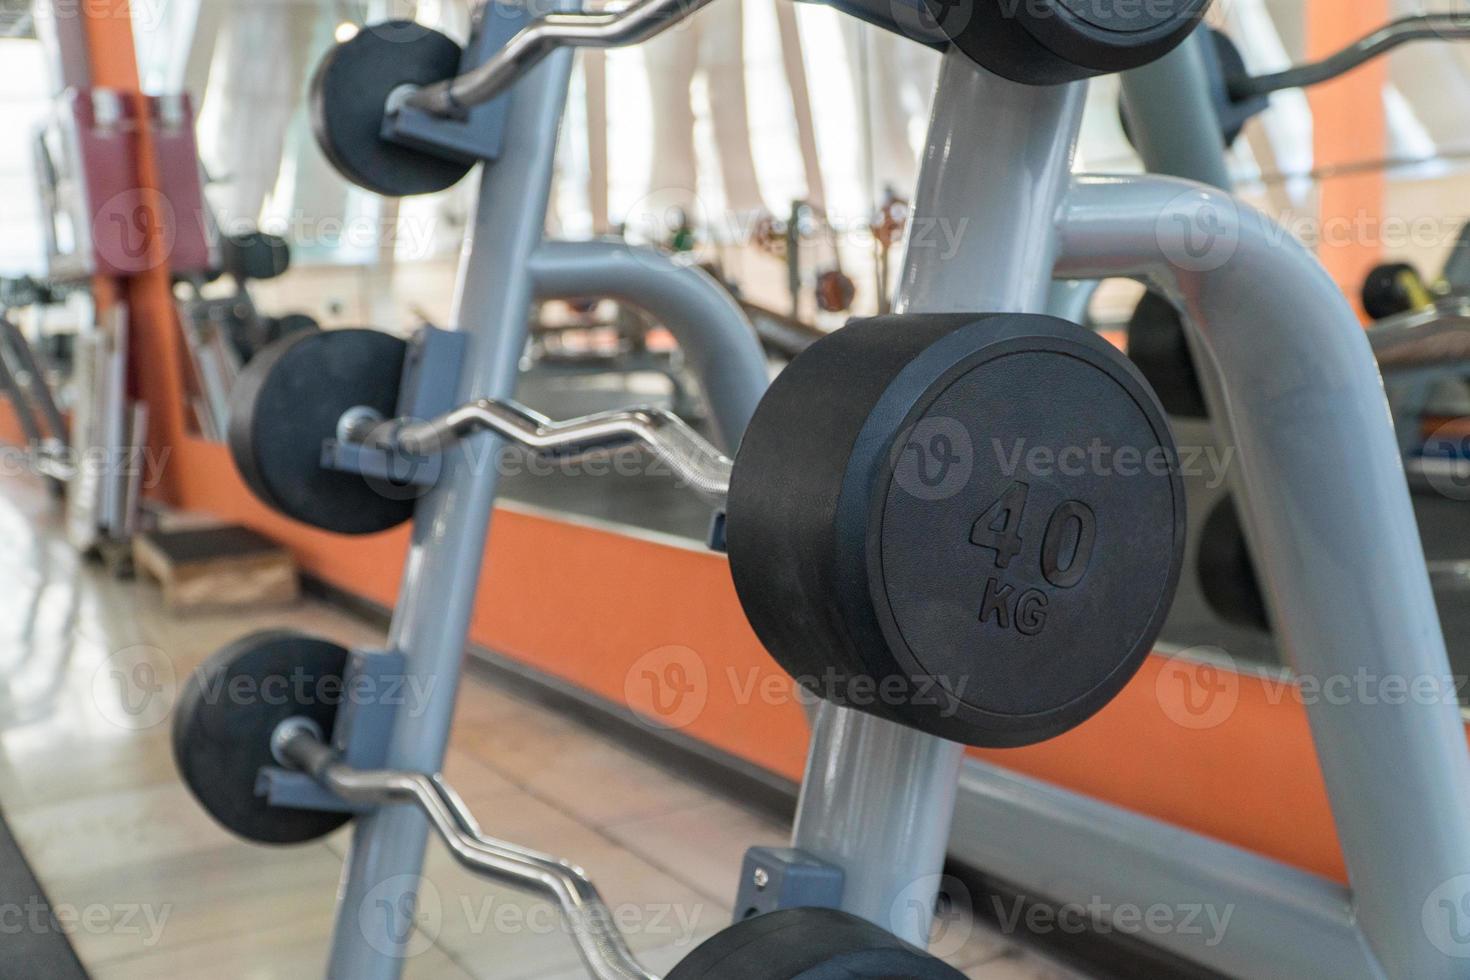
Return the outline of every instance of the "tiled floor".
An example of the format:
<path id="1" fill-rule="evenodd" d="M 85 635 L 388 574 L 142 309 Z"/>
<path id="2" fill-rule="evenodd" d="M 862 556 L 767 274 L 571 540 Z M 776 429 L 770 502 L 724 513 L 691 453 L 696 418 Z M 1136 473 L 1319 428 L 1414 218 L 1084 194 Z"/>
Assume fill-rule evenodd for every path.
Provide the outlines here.
<path id="1" fill-rule="evenodd" d="M 169 617 L 152 587 L 118 581 L 78 559 L 58 537 L 50 504 L 36 486 L 10 477 L 0 482 L 0 748 L 0 805 L 54 904 L 68 913 L 72 943 L 97 980 L 209 977 L 213 980 L 295 980 L 322 975 L 347 830 L 319 844 L 281 850 L 242 844 L 213 825 L 176 779 L 170 755 L 168 720 L 173 696 L 196 663 L 229 640 L 264 626 L 302 628 L 347 644 L 381 641 L 374 628 L 316 601 L 268 615 Z M 491 834 L 571 857 L 593 873 L 647 966 L 663 971 L 728 921 L 739 859 L 749 843 L 782 843 L 786 828 L 628 752 L 578 722 L 471 679 L 463 691 L 447 775 Z M 415 979 L 584 977 L 555 915 L 545 903 L 472 878 L 431 844 L 415 940 L 404 974 Z M 973 978 L 1069 977 L 961 916 L 950 918 L 935 948 Z"/>

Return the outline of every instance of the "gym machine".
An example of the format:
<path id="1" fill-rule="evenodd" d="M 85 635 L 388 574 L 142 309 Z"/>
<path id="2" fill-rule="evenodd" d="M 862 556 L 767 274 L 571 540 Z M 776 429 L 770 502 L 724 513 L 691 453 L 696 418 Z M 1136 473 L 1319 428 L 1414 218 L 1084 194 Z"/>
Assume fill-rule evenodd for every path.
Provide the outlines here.
<path id="1" fill-rule="evenodd" d="M 1401 17 L 1324 59 L 1266 75 L 1252 77 L 1238 48 L 1226 33 L 1206 26 L 1167 56 L 1123 76 L 1121 106 L 1124 127 L 1149 171 L 1197 180 L 1226 190 L 1232 185 L 1225 156 L 1251 118 L 1266 110 L 1270 93 L 1328 82 L 1407 43 L 1470 40 L 1470 23 L 1450 13 Z M 1420 416 L 1436 381 L 1456 371 L 1464 302 L 1451 285 L 1466 274 L 1453 257 L 1436 288 L 1424 287 L 1414 270 L 1399 264 L 1375 268 L 1364 283 L 1362 299 L 1371 316 L 1386 317 L 1367 332 L 1391 395 L 1390 403 L 1410 478 L 1415 489 L 1465 481 L 1460 462 L 1420 458 L 1423 445 Z M 1273 624 L 1260 585 L 1247 526 L 1230 494 L 1191 489 L 1191 499 L 1205 517 L 1189 547 L 1202 599 L 1225 624 L 1247 631 L 1238 642 L 1259 648 L 1256 636 L 1269 638 Z M 1155 292 L 1143 297 L 1128 324 L 1129 354 L 1154 387 L 1182 438 L 1212 446 L 1224 434 L 1211 430 L 1209 404 L 1196 367 L 1197 357 L 1174 304 Z M 1437 365 L 1424 362 L 1426 347 L 1445 355 Z M 1457 593 L 1459 585 L 1451 575 L 1443 580 Z M 1464 245 L 1456 245 L 1455 256 L 1464 256 Z"/>
<path id="2" fill-rule="evenodd" d="M 228 425 L 228 404 L 241 367 L 273 342 L 296 333 L 321 329 L 315 318 L 300 312 L 268 317 L 259 311 L 249 290 L 250 283 L 276 279 L 290 270 L 291 254 L 288 243 L 277 236 L 254 230 L 220 235 L 218 267 L 206 274 L 187 277 L 176 287 L 184 293 L 178 304 L 182 329 L 195 384 L 194 415 L 205 438 L 223 443 Z M 223 295 L 205 295 L 206 284 L 221 277 L 229 280 L 230 290 Z"/>
<path id="3" fill-rule="evenodd" d="M 48 283 L 80 287 L 97 277 L 122 279 L 156 267 L 163 259 L 155 252 L 146 217 L 152 207 L 166 207 L 175 216 L 166 245 L 168 263 L 176 274 L 187 276 L 207 272 L 212 260 L 194 132 L 194 115 L 189 97 L 177 94 L 154 95 L 136 103 L 114 89 L 70 87 L 57 97 L 51 114 L 37 130 L 32 147 L 43 211 Z M 139 516 L 148 428 L 148 404 L 130 399 L 128 389 L 131 312 L 124 302 L 113 302 L 75 335 L 69 447 L 72 466 L 51 468 L 68 479 L 66 524 L 68 540 L 81 552 L 96 552 L 125 564 Z M 162 190 L 150 191 L 136 168 L 139 112 L 148 116 Z M 33 388 L 42 415 L 53 415 Z"/>
<path id="4" fill-rule="evenodd" d="M 39 311 L 88 291 L 82 282 L 15 280 L 4 285 L 4 304 L 0 314 L 0 396 L 9 402 L 24 441 L 25 467 L 44 481 L 52 497 L 64 505 L 68 538 L 78 550 L 114 558 L 134 530 L 144 470 L 140 441 L 146 426 L 146 405 L 126 402 L 123 378 L 125 363 L 126 310 L 120 308 L 94 326 L 88 321 L 79 332 L 48 337 L 38 329 L 36 345 L 13 317 L 22 306 L 36 310 L 36 325 L 45 320 Z M 94 315 L 89 301 L 72 307 L 89 319 Z"/>
<path id="5" fill-rule="evenodd" d="M 754 232 L 755 243 L 762 251 L 782 261 L 785 266 L 789 304 L 786 320 L 799 324 L 802 313 L 802 298 L 809 281 L 803 265 L 803 245 L 814 236 L 822 242 L 831 260 L 817 269 L 810 279 L 811 292 L 817 313 L 835 314 L 846 313 L 852 308 L 857 292 L 856 284 L 843 270 L 838 232 L 823 209 L 801 199 L 792 202 L 788 215 L 783 221 L 768 217 L 758 224 Z"/>
<path id="6" fill-rule="evenodd" d="M 56 395 L 56 386 L 62 381 L 61 374 L 45 354 L 32 345 L 26 333 L 12 317 L 19 309 L 28 307 L 36 313 L 36 332 L 43 342 L 47 339 L 43 331 L 45 308 L 62 303 L 68 290 L 26 278 L 0 283 L 0 395 L 10 402 L 25 441 L 27 463 L 31 471 L 44 478 L 53 495 L 63 498 L 67 483 L 76 475 L 68 429 Z"/>
<path id="7" fill-rule="evenodd" d="M 1238 140 L 1247 122 L 1268 108 L 1270 93 L 1320 84 L 1339 77 L 1403 45 L 1418 41 L 1470 41 L 1470 21 L 1449 13 L 1401 17 L 1326 58 L 1267 75 L 1251 76 L 1239 49 L 1225 32 L 1207 26 L 1167 57 L 1124 76 L 1121 107 L 1124 128 L 1150 172 L 1182 177 L 1228 189 L 1232 183 L 1227 170 L 1226 150 Z M 1128 326 L 1130 352 L 1174 417 L 1205 418 L 1204 397 L 1176 309 L 1164 299 L 1152 293 L 1141 301 Z M 1374 271 L 1364 286 L 1364 305 L 1376 319 L 1391 312 L 1408 312 L 1400 303 L 1402 266 L 1387 266 Z"/>
<path id="8" fill-rule="evenodd" d="M 1385 263 L 1371 270 L 1361 289 L 1364 308 L 1375 321 L 1368 333 L 1381 367 L 1410 477 L 1435 489 L 1449 485 L 1451 497 L 1464 497 L 1465 469 L 1470 463 L 1470 442 L 1463 433 L 1426 432 L 1430 420 L 1470 416 L 1470 287 L 1470 225 L 1463 227 L 1438 277 L 1429 282 L 1409 263 Z"/>
<path id="9" fill-rule="evenodd" d="M 590 882 L 569 862 L 487 837 L 439 776 L 496 477 L 486 461 L 506 443 L 562 455 L 639 444 L 720 507 L 710 542 L 727 550 L 742 607 L 778 663 L 821 698 L 791 849 L 748 854 L 738 909 L 757 910 L 695 950 L 670 977 L 818 976 L 840 964 L 859 976 L 956 977 L 923 950 L 946 850 L 1031 894 L 1061 902 L 1218 903 L 1236 913 L 1217 943 L 1181 931 L 1151 938 L 1186 959 L 1231 975 L 1453 977 L 1465 952 L 1443 911 L 1470 896 L 1470 760 L 1453 704 L 1312 704 L 1308 709 L 1354 889 L 964 757 L 964 745 L 1030 745 L 1078 725 L 1108 702 L 1147 656 L 1179 576 L 1184 511 L 1172 439 L 1156 397 L 1130 363 L 1088 330 L 1044 313 L 1053 279 L 1141 278 L 1179 305 L 1204 370 L 1206 396 L 1240 449 L 1240 486 L 1293 666 L 1305 674 L 1448 675 L 1444 646 L 1372 355 L 1345 300 L 1315 259 L 1267 220 L 1213 187 L 1163 177 L 1072 177 L 1087 76 L 1146 65 L 1194 30 L 1204 0 L 1152 6 L 1148 22 L 1118 21 L 1071 3 L 931 8 L 948 41 L 914 215 L 968 223 L 954 256 L 910 243 L 892 316 L 855 322 L 808 348 L 765 393 L 764 366 L 748 324 L 709 297 L 714 284 L 637 249 L 542 242 L 551 160 L 574 46 L 633 43 L 700 6 L 649 0 L 618 14 L 555 13 L 517 29 L 487 18 L 464 51 L 442 36 L 402 21 L 365 30 L 330 53 L 312 87 L 318 138 L 346 176 L 388 194 L 440 189 L 485 160 L 473 237 L 462 264 L 453 329 L 403 342 L 364 330 L 290 338 L 247 367 L 231 416 L 231 449 L 254 490 L 281 511 L 335 530 L 366 532 L 413 520 L 414 539 L 387 651 L 352 651 L 293 633 L 250 636 L 213 657 L 187 684 L 174 723 L 175 758 L 194 795 L 222 825 L 261 843 L 308 841 L 354 822 L 328 975 L 383 980 L 401 972 L 415 885 L 430 832 L 466 867 L 546 896 L 560 907 L 591 976 L 645 977 Z M 555 424 L 509 403 L 532 296 L 604 294 L 666 306 L 708 394 L 723 445 L 710 445 L 666 414 L 637 410 Z M 438 680 L 428 711 L 396 715 L 381 703 L 229 698 L 220 693 L 283 676 L 342 683 L 387 676 Z M 1018 445 L 1064 450 L 1111 447 L 1111 461 L 1030 476 L 1038 461 L 1005 464 Z M 896 30 L 921 13 L 878 4 L 852 12 Z M 366 899 L 399 921 L 359 920 Z M 820 888 L 793 887 L 812 870 Z M 1201 256 L 1197 231 L 1216 233 Z"/>

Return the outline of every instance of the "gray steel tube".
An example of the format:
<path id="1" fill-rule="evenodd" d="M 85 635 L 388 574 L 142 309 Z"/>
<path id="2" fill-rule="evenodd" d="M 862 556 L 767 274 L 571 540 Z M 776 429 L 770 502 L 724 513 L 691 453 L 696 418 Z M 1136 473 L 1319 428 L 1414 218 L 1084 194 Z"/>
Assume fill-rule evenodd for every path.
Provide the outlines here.
<path id="1" fill-rule="evenodd" d="M 1244 514 L 1282 645 L 1293 669 L 1323 691 L 1306 706 L 1351 880 L 1357 921 L 1389 975 L 1422 978 L 1464 976 L 1465 962 L 1446 938 L 1456 927 L 1442 918 L 1470 902 L 1470 752 L 1389 411 L 1369 343 L 1340 290 L 1309 252 L 1270 219 L 1217 190 L 1164 178 L 1081 178 L 1068 196 L 1062 227 L 1058 274 L 1081 279 L 1125 275 L 1143 277 L 1180 307 L 1198 348 L 1215 418 L 1224 420 L 1239 452 L 1236 484 L 1244 493 Z M 1401 683 L 1425 696 L 1392 696 Z"/>
<path id="2" fill-rule="evenodd" d="M 1056 245 L 1054 221 L 1069 179 L 1085 96 L 1085 85 L 1028 87 L 1000 79 L 951 50 L 942 69 L 896 309 L 905 313 L 1042 312 L 1048 300 Z M 843 908 L 876 923 L 921 948 L 927 946 L 951 828 L 963 747 L 851 709 L 823 705 L 814 717 L 812 742 L 793 835 L 794 846 L 845 869 Z"/>
<path id="3" fill-rule="evenodd" d="M 1129 123 L 1129 132 L 1149 173 L 1191 179 L 1224 189 L 1231 188 L 1221 124 L 1212 93 L 1221 81 L 1212 70 L 1215 54 L 1207 48 L 1212 42 L 1208 27 L 1202 24 L 1189 38 L 1162 59 L 1121 74 L 1122 107 Z"/>
<path id="4" fill-rule="evenodd" d="M 1355 922 L 1350 893 L 1340 885 L 1236 847 L 1017 774 L 976 759 L 968 759 L 961 780 L 953 852 L 956 858 L 1051 902 L 1096 916 L 1102 929 L 1144 937 L 1147 942 L 1230 977 L 1284 977 L 1329 980 L 1380 980 L 1384 975 Z M 1021 910 L 996 895 L 990 909 L 1003 923 Z M 1149 911 L 1168 916 L 1168 927 L 1146 927 Z"/>
<path id="5" fill-rule="evenodd" d="M 571 52 L 561 51 L 549 57 L 518 85 L 510 103 L 505 154 L 483 172 L 473 229 L 464 251 L 454 308 L 454 326 L 470 336 L 458 399 L 512 397 L 526 340 L 532 294 L 529 259 L 542 240 L 558 131 L 570 78 Z M 489 523 L 498 484 L 497 467 L 474 462 L 496 459 L 499 442 L 488 432 L 470 438 L 476 452 L 448 455 L 440 485 L 418 505 L 412 543 L 391 628 L 389 645 L 405 653 L 407 674 L 431 694 L 423 711 L 398 713 L 389 742 L 388 768 L 434 774 L 442 768 Z M 358 818 L 341 891 L 329 970 L 331 980 L 396 980 L 402 969 L 429 828 L 422 813 L 410 806 L 389 806 Z M 392 910 L 391 923 L 372 909 Z"/>
<path id="6" fill-rule="evenodd" d="M 697 267 L 680 265 L 665 253 L 612 241 L 547 242 L 534 254 L 529 267 L 538 299 L 598 297 L 613 299 L 643 308 L 668 327 L 678 341 L 707 398 L 724 449 L 733 452 L 770 381 L 767 363 L 756 333 L 736 301 L 710 275 Z"/>

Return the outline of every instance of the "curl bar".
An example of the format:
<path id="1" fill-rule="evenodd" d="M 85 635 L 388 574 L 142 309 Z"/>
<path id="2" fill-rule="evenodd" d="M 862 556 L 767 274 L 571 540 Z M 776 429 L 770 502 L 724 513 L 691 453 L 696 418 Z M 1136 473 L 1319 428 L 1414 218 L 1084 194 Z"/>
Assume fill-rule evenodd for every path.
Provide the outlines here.
<path id="1" fill-rule="evenodd" d="M 952 36 L 943 26 L 948 14 L 924 8 L 929 20 L 940 19 L 940 37 L 948 37 L 978 63 L 1028 84 L 1055 84 L 1092 75 L 1134 67 L 1166 52 L 1188 34 L 1208 0 L 1175 0 L 1170 16 L 1146 31 L 1123 30 L 1107 21 L 1074 26 L 1072 14 L 1062 18 L 1044 4 L 1037 11 L 996 18 L 967 20 Z M 456 117 L 502 93 L 552 52 L 564 48 L 607 48 L 641 43 L 708 6 L 714 0 L 641 0 L 614 13 L 552 13 L 539 18 L 509 39 L 505 46 L 476 68 L 450 79 L 396 93 L 389 100 L 390 111 L 408 105 L 440 117 Z M 899 21 L 897 4 L 886 15 L 862 8 L 872 4 L 858 2 L 858 11 L 865 19 L 927 43 L 934 40 L 913 11 Z M 1112 35 L 1099 41 L 1097 34 Z"/>
<path id="2" fill-rule="evenodd" d="M 1470 40 L 1470 19 L 1460 14 L 1427 14 L 1403 17 L 1390 23 L 1340 51 L 1322 60 L 1294 67 L 1280 72 L 1258 76 L 1238 76 L 1228 79 L 1227 86 L 1231 99 L 1237 102 L 1259 97 L 1285 89 L 1311 86 L 1336 78 L 1395 48 L 1407 43 L 1426 40 Z"/>
<path id="3" fill-rule="evenodd" d="M 587 14 L 558 13 L 545 15 L 521 30 L 485 63 L 465 74 L 411 91 L 401 102 L 438 116 L 455 116 L 502 93 L 547 56 L 560 48 L 608 48 L 641 43 L 710 4 L 714 0 L 644 0 L 618 12 Z"/>
<path id="4" fill-rule="evenodd" d="M 273 739 L 273 753 L 282 764 L 305 773 L 325 789 L 348 803 L 372 806 L 412 803 L 421 811 L 459 864 L 482 876 L 545 896 L 556 902 L 584 962 L 596 980 L 658 980 L 636 962 L 607 905 L 583 869 L 565 860 L 484 836 L 462 800 L 438 778 L 417 773 L 386 770 L 363 771 L 346 765 L 332 748 L 323 743 L 312 723 L 290 718 L 279 726 Z"/>
<path id="5" fill-rule="evenodd" d="M 724 498 L 728 492 L 733 463 L 678 416 L 663 409 L 646 407 L 600 413 L 561 422 L 553 421 L 522 406 L 506 401 L 482 398 L 425 421 L 383 421 L 370 412 L 351 411 L 344 416 L 342 432 L 349 440 L 372 444 L 375 448 L 416 456 L 434 456 L 478 431 L 489 431 L 532 452 L 574 460 L 595 452 L 639 445 L 673 469 L 674 475 L 705 496 Z"/>

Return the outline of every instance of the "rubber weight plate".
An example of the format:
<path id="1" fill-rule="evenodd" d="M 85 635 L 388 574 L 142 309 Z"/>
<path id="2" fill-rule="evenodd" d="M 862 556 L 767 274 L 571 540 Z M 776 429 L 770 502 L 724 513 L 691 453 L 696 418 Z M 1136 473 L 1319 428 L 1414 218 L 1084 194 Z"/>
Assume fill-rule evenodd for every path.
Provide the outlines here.
<path id="1" fill-rule="evenodd" d="M 1227 623 L 1262 633 L 1271 633 L 1270 620 L 1256 570 L 1234 500 L 1228 496 L 1221 499 L 1209 515 L 1202 529 L 1198 548 L 1197 569 L 1200 589 L 1210 609 Z"/>
<path id="2" fill-rule="evenodd" d="M 418 494 L 412 487 L 398 487 L 357 474 L 322 467 L 323 443 L 336 437 L 339 421 L 346 410 L 364 405 L 386 418 L 394 418 L 407 344 L 397 337 L 371 329 L 304 331 L 283 339 L 266 348 L 243 369 L 232 392 L 228 438 L 232 455 L 248 486 L 260 500 L 282 514 L 324 530 L 345 534 L 368 534 L 388 530 L 411 519 Z"/>
<path id="3" fill-rule="evenodd" d="M 349 40 L 332 48 L 319 66 L 310 84 L 310 107 L 313 132 L 325 156 L 346 179 L 374 193 L 395 197 L 433 193 L 449 188 L 467 175 L 473 164 L 450 160 L 386 140 L 382 136 L 387 101 L 394 91 L 405 85 L 424 86 L 458 75 L 462 52 L 458 44 L 444 35 L 410 21 L 393 21 L 366 27 Z"/>
<path id="4" fill-rule="evenodd" d="M 940 31 L 977 64 L 999 75 L 1024 84 L 1049 85 L 1135 68 L 1163 57 L 1193 31 L 1211 0 L 1162 0 L 1152 3 L 1131 3 L 1114 0 L 924 0 Z"/>
<path id="5" fill-rule="evenodd" d="M 1185 503 L 1174 444 L 1158 401 L 1134 366 L 1110 344 L 1075 324 L 1045 316 L 891 316 L 856 322 L 811 346 L 776 380 L 746 431 L 731 480 L 726 531 L 734 584 L 751 624 L 772 655 L 803 686 L 826 699 L 968 744 L 1003 748 L 1040 742 L 1078 725 L 1108 703 L 1137 670 L 1159 634 L 1178 582 L 1185 538 Z"/>
<path id="6" fill-rule="evenodd" d="M 281 722 L 294 717 L 310 718 L 329 741 L 342 691 L 342 680 L 348 657 L 348 650 L 334 644 L 292 632 L 274 631 L 249 635 L 218 652 L 195 671 L 181 693 L 173 721 L 172 736 L 174 759 L 183 781 L 207 812 L 222 826 L 245 839 L 264 844 L 295 844 L 321 839 L 351 819 L 347 814 L 274 807 L 256 793 L 257 774 L 264 767 L 280 765 L 271 753 L 271 738 Z"/>
<path id="7" fill-rule="evenodd" d="M 904 942 L 874 924 L 850 914 L 833 909 L 797 908 L 777 911 L 741 921 L 706 940 L 668 974 L 667 980 L 882 980 L 959 980 L 964 975 L 940 960 Z"/>
<path id="8" fill-rule="evenodd" d="M 1144 294 L 1130 319 L 1128 327 L 1128 355 L 1152 387 L 1169 416 L 1179 418 L 1208 418 L 1209 414 L 1193 355 L 1189 348 L 1180 314 L 1171 302 L 1158 294 L 1150 292 Z"/>
<path id="9" fill-rule="evenodd" d="M 258 231 L 223 236 L 220 243 L 221 268 L 223 272 L 241 281 L 262 281 L 277 278 L 290 269 L 291 253 L 288 243 L 281 237 Z"/>

